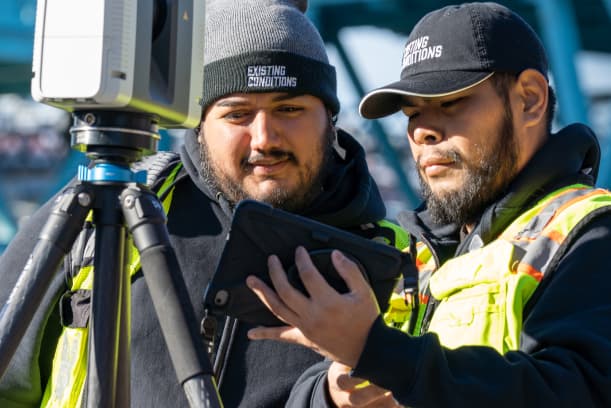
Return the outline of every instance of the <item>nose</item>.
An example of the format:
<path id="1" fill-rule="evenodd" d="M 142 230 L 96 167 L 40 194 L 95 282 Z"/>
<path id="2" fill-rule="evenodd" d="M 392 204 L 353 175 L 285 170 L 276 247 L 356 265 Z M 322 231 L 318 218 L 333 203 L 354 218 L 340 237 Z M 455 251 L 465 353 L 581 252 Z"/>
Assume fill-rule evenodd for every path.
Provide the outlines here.
<path id="1" fill-rule="evenodd" d="M 261 110 L 256 115 L 251 125 L 251 140 L 250 144 L 252 150 L 262 151 L 266 151 L 271 148 L 278 147 L 280 143 L 280 138 L 273 119 L 271 115 L 265 111 Z"/>
<path id="2" fill-rule="evenodd" d="M 429 145 L 436 144 L 442 141 L 443 137 L 442 132 L 434 127 L 430 126 L 415 126 L 411 132 L 411 136 L 413 139 L 414 143 L 422 145 L 427 144 Z"/>

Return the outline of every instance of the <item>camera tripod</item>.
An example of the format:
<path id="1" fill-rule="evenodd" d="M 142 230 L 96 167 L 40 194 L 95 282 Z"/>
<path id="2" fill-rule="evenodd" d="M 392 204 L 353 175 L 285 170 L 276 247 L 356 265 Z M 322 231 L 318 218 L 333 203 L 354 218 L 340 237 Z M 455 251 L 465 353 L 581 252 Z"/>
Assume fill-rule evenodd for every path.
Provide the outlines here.
<path id="1" fill-rule="evenodd" d="M 130 407 L 130 275 L 126 272 L 127 236 L 129 233 L 140 255 L 142 269 L 178 380 L 182 386 L 191 407 L 222 407 L 210 363 L 198 331 L 195 317 L 175 253 L 170 243 L 164 210 L 156 195 L 145 187 L 140 173 L 134 173 L 129 166 L 142 156 L 156 151 L 158 136 L 156 123 L 150 115 L 130 112 L 85 111 L 73 113 L 72 147 L 85 153 L 91 161 L 89 168 L 79 168 L 78 182 L 64 191 L 55 202 L 49 218 L 40 232 L 36 245 L 0 315 L 0 376 L 5 372 L 63 258 L 71 249 L 90 211 L 96 228 L 93 285 L 89 326 L 87 377 L 84 402 L 87 407 Z"/>

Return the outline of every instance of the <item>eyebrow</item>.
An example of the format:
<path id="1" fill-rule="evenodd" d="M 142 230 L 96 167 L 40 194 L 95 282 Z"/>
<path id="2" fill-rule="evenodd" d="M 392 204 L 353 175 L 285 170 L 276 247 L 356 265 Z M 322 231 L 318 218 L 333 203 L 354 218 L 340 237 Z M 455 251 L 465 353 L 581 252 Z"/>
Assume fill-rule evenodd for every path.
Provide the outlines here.
<path id="1" fill-rule="evenodd" d="M 399 103 L 399 107 L 402 108 L 411 108 L 416 107 L 416 105 L 407 101 L 402 99 Z"/>
<path id="2" fill-rule="evenodd" d="M 221 100 L 216 103 L 215 106 L 220 107 L 235 107 L 249 105 L 250 103 L 248 100 L 242 99 L 238 96 L 234 97 L 230 97 L 226 99 Z M 272 102 L 278 102 L 295 98 L 302 96 L 304 95 L 302 94 L 283 93 L 272 98 Z"/>
<path id="3" fill-rule="evenodd" d="M 446 97 L 419 97 L 419 99 L 422 103 L 419 104 L 414 102 L 413 100 L 410 100 L 406 97 L 402 97 L 400 100 L 399 105 L 401 109 L 406 108 L 416 108 L 420 106 L 429 104 L 435 102 L 442 104 L 448 102 L 466 98 L 472 95 L 472 93 L 463 93 L 461 94 L 453 94 Z"/>

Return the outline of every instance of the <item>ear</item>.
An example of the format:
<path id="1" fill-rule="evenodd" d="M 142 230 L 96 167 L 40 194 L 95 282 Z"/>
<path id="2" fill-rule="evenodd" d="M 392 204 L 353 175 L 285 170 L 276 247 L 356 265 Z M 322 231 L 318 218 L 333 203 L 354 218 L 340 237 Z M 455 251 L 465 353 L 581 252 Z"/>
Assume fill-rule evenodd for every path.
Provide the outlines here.
<path id="1" fill-rule="evenodd" d="M 197 133 L 197 139 L 199 143 L 203 143 L 203 133 L 204 123 L 207 117 L 212 105 L 208 105 L 210 106 L 205 107 L 202 111 L 200 122 L 198 126 L 195 129 Z"/>
<path id="2" fill-rule="evenodd" d="M 202 119 L 199 124 L 195 129 L 197 136 L 197 140 L 200 144 L 203 142 L 204 134 L 203 130 L 204 122 Z"/>
<path id="3" fill-rule="evenodd" d="M 545 116 L 549 99 L 548 90 L 548 83 L 545 77 L 539 71 L 532 69 L 526 69 L 518 77 L 516 83 L 516 90 L 518 98 L 518 110 L 514 112 L 521 119 L 522 125 L 526 128 L 530 128 L 545 124 Z"/>

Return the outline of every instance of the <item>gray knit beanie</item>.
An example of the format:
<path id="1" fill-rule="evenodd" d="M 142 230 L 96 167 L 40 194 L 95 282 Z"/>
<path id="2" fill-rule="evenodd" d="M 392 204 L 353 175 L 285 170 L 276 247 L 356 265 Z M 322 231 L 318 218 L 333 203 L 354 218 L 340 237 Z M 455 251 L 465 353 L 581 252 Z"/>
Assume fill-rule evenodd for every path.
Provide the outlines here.
<path id="1" fill-rule="evenodd" d="M 307 0 L 207 0 L 204 53 L 204 87 L 202 105 L 204 110 L 217 99 L 232 93 L 275 92 L 287 92 L 293 94 L 307 94 L 319 97 L 334 115 L 339 112 L 339 101 L 336 94 L 336 79 L 335 68 L 329 64 L 322 38 L 314 26 L 304 14 L 307 7 Z"/>

